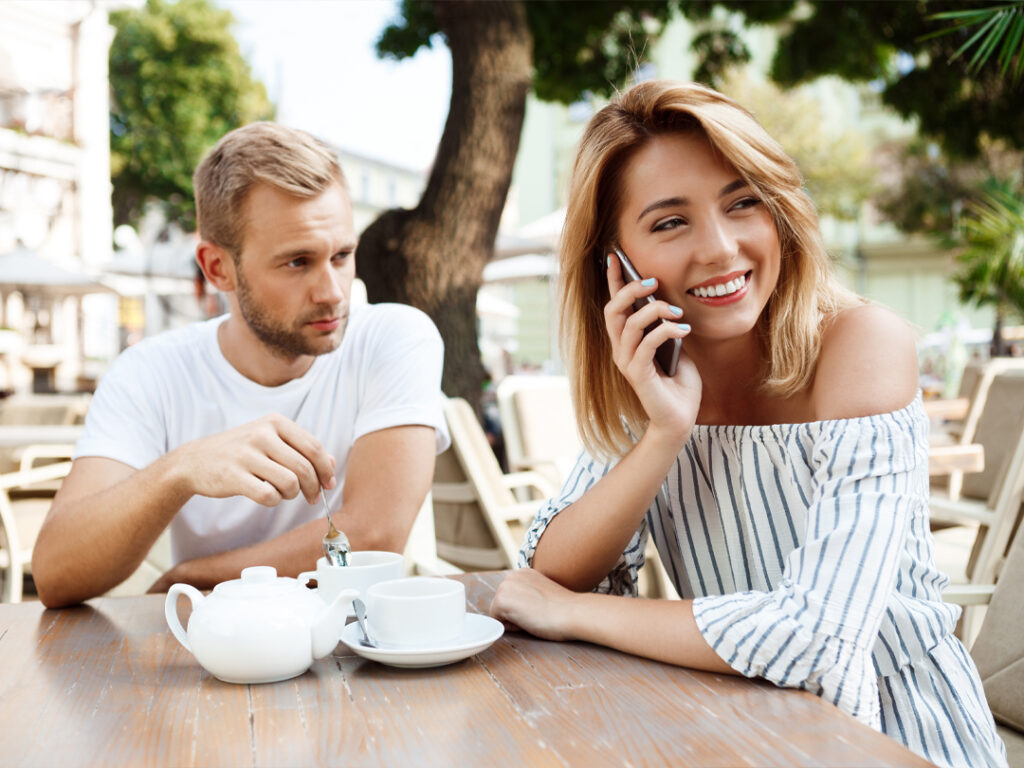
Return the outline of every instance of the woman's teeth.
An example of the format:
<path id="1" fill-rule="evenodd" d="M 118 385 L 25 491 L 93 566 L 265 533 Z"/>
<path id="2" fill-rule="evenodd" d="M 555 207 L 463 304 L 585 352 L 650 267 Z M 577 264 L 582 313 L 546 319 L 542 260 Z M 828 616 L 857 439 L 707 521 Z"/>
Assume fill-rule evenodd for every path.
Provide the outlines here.
<path id="1" fill-rule="evenodd" d="M 694 288 L 691 292 L 696 296 L 705 298 L 725 296 L 734 293 L 739 290 L 745 285 L 746 279 L 745 274 L 728 282 L 721 284 L 703 287 Z"/>

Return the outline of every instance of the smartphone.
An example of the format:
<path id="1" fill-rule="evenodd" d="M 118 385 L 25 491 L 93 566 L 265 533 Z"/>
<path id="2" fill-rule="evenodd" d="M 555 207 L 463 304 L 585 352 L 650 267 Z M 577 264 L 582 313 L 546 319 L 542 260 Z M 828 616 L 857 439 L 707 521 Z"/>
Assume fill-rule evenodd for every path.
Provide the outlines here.
<path id="1" fill-rule="evenodd" d="M 672 338 L 660 345 L 656 350 L 655 359 L 665 374 L 671 377 L 675 375 L 681 347 L 681 338 Z M 618 245 L 613 245 L 612 249 L 620 261 L 626 282 L 639 281 L 643 279 L 626 255 Z M 649 295 L 634 302 L 634 311 L 656 301 L 654 295 Z M 644 331 L 644 336 L 659 325 L 670 321 L 660 317 L 659 320 L 646 327 Z"/>

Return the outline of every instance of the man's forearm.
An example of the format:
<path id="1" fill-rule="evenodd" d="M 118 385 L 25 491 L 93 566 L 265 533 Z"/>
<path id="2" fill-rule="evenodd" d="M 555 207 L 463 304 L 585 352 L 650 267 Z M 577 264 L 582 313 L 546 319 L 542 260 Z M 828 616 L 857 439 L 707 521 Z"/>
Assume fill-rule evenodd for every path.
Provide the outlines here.
<path id="1" fill-rule="evenodd" d="M 114 462 L 99 465 L 103 472 L 115 465 L 121 468 L 116 480 L 106 489 L 90 493 L 79 491 L 86 485 L 81 476 L 95 470 L 95 462 L 74 468 L 65 481 L 41 530 L 33 554 L 33 576 L 40 600 L 50 608 L 74 604 L 102 594 L 120 583 L 134 571 L 172 518 L 191 495 L 171 464 L 161 459 L 148 467 L 138 471 Z"/>
<path id="2" fill-rule="evenodd" d="M 238 578 L 243 568 L 259 565 L 274 566 L 280 576 L 296 577 L 301 572 L 315 570 L 317 558 L 322 557 L 322 541 L 327 529 L 326 519 L 315 519 L 267 541 L 180 563 L 166 573 L 150 588 L 150 592 L 166 592 L 173 583 L 187 583 L 199 589 L 210 589 L 222 581 Z M 354 551 L 372 550 L 403 552 L 411 526 L 405 526 L 403 521 L 409 519 L 409 515 L 399 515 L 386 526 L 368 511 L 360 512 L 357 505 L 351 504 L 331 514 L 337 525 L 346 534 Z"/>

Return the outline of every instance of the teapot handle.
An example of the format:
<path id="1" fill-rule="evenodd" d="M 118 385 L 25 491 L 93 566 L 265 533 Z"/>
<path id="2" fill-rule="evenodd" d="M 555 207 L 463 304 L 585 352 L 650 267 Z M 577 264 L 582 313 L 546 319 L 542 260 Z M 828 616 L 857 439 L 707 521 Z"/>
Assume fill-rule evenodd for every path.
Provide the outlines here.
<path id="1" fill-rule="evenodd" d="M 171 586 L 165 600 L 165 618 L 173 635 L 187 651 L 192 652 L 186 633 L 182 626 L 177 614 L 177 605 L 178 597 L 183 594 L 189 598 L 194 612 L 204 597 L 200 591 L 188 584 L 177 583 Z"/>

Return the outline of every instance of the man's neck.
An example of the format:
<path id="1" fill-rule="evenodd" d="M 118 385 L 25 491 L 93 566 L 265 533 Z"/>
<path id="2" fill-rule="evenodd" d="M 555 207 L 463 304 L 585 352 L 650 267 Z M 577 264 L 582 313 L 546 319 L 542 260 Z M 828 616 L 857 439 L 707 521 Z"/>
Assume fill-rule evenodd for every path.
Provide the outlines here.
<path id="1" fill-rule="evenodd" d="M 266 344 L 255 335 L 241 317 L 233 313 L 218 327 L 217 340 L 220 349 L 225 358 L 239 373 L 256 383 L 268 387 L 280 386 L 305 374 L 310 368 L 315 360 L 315 355 L 305 355 L 290 357 L 280 355 L 268 348 Z"/>

